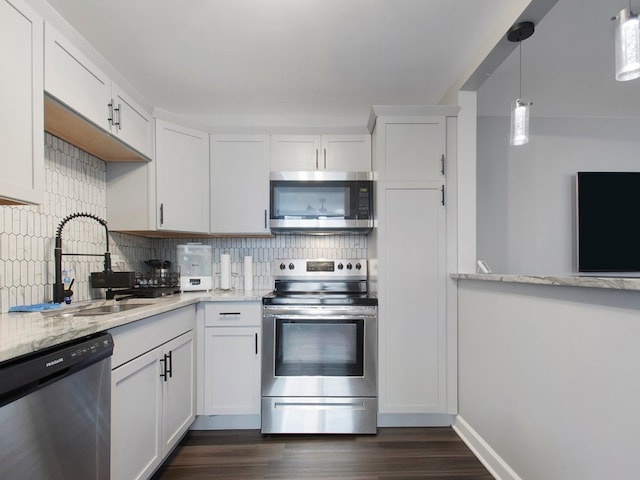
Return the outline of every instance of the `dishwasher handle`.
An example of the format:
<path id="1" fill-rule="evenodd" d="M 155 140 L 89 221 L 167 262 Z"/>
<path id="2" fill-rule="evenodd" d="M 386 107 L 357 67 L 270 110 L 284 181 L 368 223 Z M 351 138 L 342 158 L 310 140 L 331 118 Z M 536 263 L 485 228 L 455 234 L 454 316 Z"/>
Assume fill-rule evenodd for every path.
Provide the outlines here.
<path id="1" fill-rule="evenodd" d="M 77 340 L 71 341 L 5 362 L 0 364 L 0 406 L 6 405 L 28 394 L 110 357 L 113 353 L 113 337 L 108 333 L 101 333 Z"/>

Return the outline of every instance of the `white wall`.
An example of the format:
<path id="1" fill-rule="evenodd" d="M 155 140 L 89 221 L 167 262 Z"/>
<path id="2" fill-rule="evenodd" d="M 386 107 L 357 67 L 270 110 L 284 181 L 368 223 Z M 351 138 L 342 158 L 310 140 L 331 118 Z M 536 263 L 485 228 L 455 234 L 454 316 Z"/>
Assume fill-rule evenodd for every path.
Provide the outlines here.
<path id="1" fill-rule="evenodd" d="M 638 478 L 638 439 L 640 435 L 640 385 L 638 381 L 640 324 L 640 297 L 638 293 L 584 288 L 527 285 L 459 280 L 459 414 L 465 424 L 470 425 L 477 437 L 470 437 L 480 452 L 483 440 L 515 473 L 501 478 L 560 480 L 575 479 L 589 480 Z M 489 464 L 499 464 L 498 459 L 485 457 Z"/>
<path id="2" fill-rule="evenodd" d="M 582 118 L 558 118 L 532 117 L 530 143 L 514 148 L 508 145 L 509 117 L 479 117 L 478 122 L 477 183 L 477 256 L 487 261 L 496 273 L 563 274 L 575 272 L 575 173 L 582 170 L 639 171 L 640 119 Z"/>

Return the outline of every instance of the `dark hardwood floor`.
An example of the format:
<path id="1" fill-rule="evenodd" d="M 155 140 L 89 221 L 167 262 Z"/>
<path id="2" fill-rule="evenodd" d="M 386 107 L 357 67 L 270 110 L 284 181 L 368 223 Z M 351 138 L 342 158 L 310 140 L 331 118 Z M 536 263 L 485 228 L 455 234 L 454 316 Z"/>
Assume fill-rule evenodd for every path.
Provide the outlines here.
<path id="1" fill-rule="evenodd" d="M 241 480 L 300 480 L 304 479 L 333 480 L 465 479 L 488 480 L 494 479 L 451 428 L 380 428 L 377 435 L 285 435 L 263 436 L 256 430 L 212 431 L 190 431 L 152 480 L 187 480 L 210 479 Z"/>

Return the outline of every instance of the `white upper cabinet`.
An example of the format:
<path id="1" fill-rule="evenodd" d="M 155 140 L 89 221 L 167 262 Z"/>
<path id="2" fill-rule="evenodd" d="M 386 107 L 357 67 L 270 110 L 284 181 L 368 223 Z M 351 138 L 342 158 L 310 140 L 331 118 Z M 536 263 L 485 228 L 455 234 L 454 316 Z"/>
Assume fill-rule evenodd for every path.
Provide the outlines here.
<path id="1" fill-rule="evenodd" d="M 322 135 L 321 140 L 322 146 L 321 151 L 322 169 L 332 171 L 371 171 L 371 137 L 367 134 L 363 135 Z"/>
<path id="2" fill-rule="evenodd" d="M 152 135 L 152 118 L 150 113 L 145 110 L 117 85 L 112 83 L 110 107 L 112 120 L 110 123 L 110 131 L 122 141 L 135 149 L 147 157 L 151 159 L 153 150 Z"/>
<path id="3" fill-rule="evenodd" d="M 371 171 L 371 140 L 368 134 L 360 135 L 271 135 L 271 171 Z"/>
<path id="4" fill-rule="evenodd" d="M 432 117 L 403 118 L 382 117 L 377 119 L 375 139 L 378 164 L 373 167 L 378 173 L 378 181 L 416 181 L 420 182 L 429 181 L 443 182 L 446 174 L 445 142 L 446 136 L 446 117 L 442 116 Z"/>
<path id="5" fill-rule="evenodd" d="M 47 93 L 74 113 L 79 115 L 101 129 L 108 132 L 132 149 L 150 159 L 152 154 L 152 130 L 151 115 L 114 83 L 74 45 L 47 23 L 45 27 L 45 69 L 44 88 Z M 83 133 L 81 137 L 75 138 L 73 129 L 69 129 L 68 125 L 74 123 L 74 119 L 68 117 L 68 112 L 52 106 L 46 113 L 52 116 L 52 120 L 47 122 L 46 129 L 105 160 L 129 160 L 130 152 L 112 152 L 102 145 L 104 139 L 89 130 Z M 84 128 L 79 124 L 75 130 Z"/>
<path id="6" fill-rule="evenodd" d="M 269 205 L 269 135 L 211 135 L 211 233 L 216 234 L 268 234 L 267 215 Z"/>
<path id="7" fill-rule="evenodd" d="M 158 230 L 201 233 L 209 233 L 210 204 L 209 189 L 209 134 L 166 121 L 155 119 L 155 138 L 156 210 L 156 224 Z"/>
<path id="8" fill-rule="evenodd" d="M 43 125 L 43 54 L 42 39 L 43 21 L 32 9 L 21 0 L 0 0 L 0 67 L 1 73 L 0 103 L 2 107 L 0 114 L 0 140 L 3 152 L 0 158 L 0 204 L 27 203 L 42 203 L 44 194 L 44 148 Z"/>

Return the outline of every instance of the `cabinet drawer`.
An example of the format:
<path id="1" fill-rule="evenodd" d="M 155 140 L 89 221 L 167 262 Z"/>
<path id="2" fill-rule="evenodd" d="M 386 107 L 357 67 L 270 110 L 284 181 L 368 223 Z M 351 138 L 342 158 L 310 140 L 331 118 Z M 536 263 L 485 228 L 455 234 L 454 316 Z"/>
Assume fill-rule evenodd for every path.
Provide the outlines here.
<path id="1" fill-rule="evenodd" d="M 217 303 L 207 303 L 205 306 L 205 326 L 259 326 L 261 323 L 261 302 L 219 302 Z"/>
<path id="2" fill-rule="evenodd" d="M 109 330 L 114 339 L 114 351 L 112 359 L 112 370 L 129 361 L 186 332 L 195 328 L 195 306 L 186 306 L 175 310 L 156 315 Z"/>

